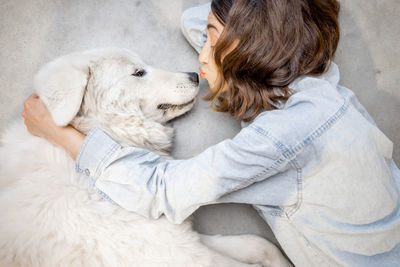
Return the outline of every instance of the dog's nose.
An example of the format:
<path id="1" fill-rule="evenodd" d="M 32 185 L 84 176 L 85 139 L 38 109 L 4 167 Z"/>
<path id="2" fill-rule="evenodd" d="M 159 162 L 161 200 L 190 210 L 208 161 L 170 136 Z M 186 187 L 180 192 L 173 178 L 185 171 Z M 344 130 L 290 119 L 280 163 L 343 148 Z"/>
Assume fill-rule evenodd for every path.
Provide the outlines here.
<path id="1" fill-rule="evenodd" d="M 195 83 L 199 83 L 199 77 L 197 73 L 193 72 L 187 72 L 188 76 L 189 74 L 189 79 L 190 81 Z"/>

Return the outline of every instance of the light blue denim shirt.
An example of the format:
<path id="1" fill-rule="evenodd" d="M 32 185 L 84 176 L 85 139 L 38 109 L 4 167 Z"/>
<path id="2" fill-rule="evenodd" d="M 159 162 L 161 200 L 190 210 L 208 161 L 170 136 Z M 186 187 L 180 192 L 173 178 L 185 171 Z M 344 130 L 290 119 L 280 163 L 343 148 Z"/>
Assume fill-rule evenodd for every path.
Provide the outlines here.
<path id="1" fill-rule="evenodd" d="M 86 137 L 76 162 L 77 170 L 88 174 L 96 190 L 106 198 L 126 209 L 154 219 L 164 214 L 172 223 L 180 223 L 202 205 L 225 202 L 246 203 L 252 204 L 271 227 L 285 252 L 296 266 L 400 266 L 400 201 L 399 197 L 400 181 L 400 172 L 392 159 L 393 144 L 379 129 L 351 91 L 339 85 L 339 70 L 333 62 L 328 72 L 318 77 L 305 76 L 296 80 L 291 86 L 295 92 L 279 110 L 261 112 L 251 123 L 245 125 L 234 138 L 225 140 L 207 149 L 195 157 L 183 160 L 165 160 L 151 152 L 133 147 L 121 147 L 99 129 L 95 128 Z"/>

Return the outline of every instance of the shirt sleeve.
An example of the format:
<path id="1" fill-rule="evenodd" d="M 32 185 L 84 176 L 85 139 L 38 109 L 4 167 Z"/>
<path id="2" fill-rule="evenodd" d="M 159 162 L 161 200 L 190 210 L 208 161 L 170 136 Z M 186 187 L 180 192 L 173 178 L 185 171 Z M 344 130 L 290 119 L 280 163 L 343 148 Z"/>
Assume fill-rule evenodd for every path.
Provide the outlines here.
<path id="1" fill-rule="evenodd" d="M 165 160 L 155 153 L 135 147 L 122 147 L 114 141 L 100 129 L 95 128 L 90 131 L 84 141 L 76 161 L 76 169 L 90 177 L 96 190 L 106 198 L 116 203 L 125 209 L 133 211 L 146 217 L 155 219 L 164 214 L 172 223 L 180 223 L 202 205 L 216 203 L 219 198 L 225 195 L 271 176 L 279 172 L 285 162 L 284 158 L 271 139 L 258 133 L 250 127 L 245 127 L 232 139 L 227 139 L 207 149 L 193 158 L 182 160 Z"/>

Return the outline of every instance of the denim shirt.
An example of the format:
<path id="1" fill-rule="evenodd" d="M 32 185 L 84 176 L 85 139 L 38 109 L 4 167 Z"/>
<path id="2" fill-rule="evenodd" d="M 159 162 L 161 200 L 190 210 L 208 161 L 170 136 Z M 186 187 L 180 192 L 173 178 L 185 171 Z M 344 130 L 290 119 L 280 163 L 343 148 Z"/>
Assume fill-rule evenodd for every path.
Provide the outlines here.
<path id="1" fill-rule="evenodd" d="M 193 158 L 182 160 L 165 160 L 154 153 L 134 147 L 121 147 L 98 128 L 91 130 L 84 141 L 76 162 L 77 172 L 85 172 L 91 179 L 96 190 L 106 198 L 126 209 L 153 219 L 165 215 L 172 223 L 180 223 L 202 205 L 231 202 L 252 204 L 270 226 L 285 252 L 296 266 L 400 266 L 400 225 L 399 206 L 400 172 L 392 159 L 393 144 L 379 129 L 351 91 L 339 85 L 339 69 L 332 62 L 328 72 L 318 77 L 306 76 L 297 79 L 290 86 L 295 92 L 280 109 L 260 113 L 251 123 L 243 124 L 243 128 L 234 138 L 225 140 L 207 149 Z"/>

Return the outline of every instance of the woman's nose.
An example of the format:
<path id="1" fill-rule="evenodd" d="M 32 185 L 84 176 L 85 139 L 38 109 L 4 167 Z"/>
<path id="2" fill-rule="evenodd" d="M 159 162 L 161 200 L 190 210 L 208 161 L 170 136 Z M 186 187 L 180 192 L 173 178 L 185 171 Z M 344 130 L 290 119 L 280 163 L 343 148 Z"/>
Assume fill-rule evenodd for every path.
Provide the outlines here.
<path id="1" fill-rule="evenodd" d="M 198 59 L 201 64 L 206 64 L 207 62 L 207 49 L 206 45 L 204 46 L 203 47 L 199 55 Z"/>

